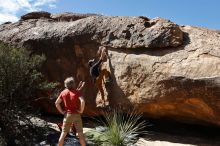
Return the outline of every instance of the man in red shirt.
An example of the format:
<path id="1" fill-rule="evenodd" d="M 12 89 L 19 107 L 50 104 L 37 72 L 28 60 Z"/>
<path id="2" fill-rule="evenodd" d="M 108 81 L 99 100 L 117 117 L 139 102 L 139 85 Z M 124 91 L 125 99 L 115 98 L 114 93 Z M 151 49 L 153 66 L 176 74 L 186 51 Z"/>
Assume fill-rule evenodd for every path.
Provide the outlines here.
<path id="1" fill-rule="evenodd" d="M 73 123 L 74 125 L 78 134 L 79 138 L 79 139 L 81 146 L 86 146 L 85 137 L 84 139 L 82 122 L 81 115 L 79 114 L 83 113 L 85 105 L 85 101 L 80 92 L 80 90 L 84 85 L 84 83 L 82 83 L 77 89 L 73 89 L 75 88 L 75 82 L 73 77 L 68 77 L 64 82 L 66 89 L 63 90 L 58 97 L 55 103 L 56 107 L 60 113 L 64 115 L 63 125 L 62 130 L 62 132 L 59 139 L 58 146 L 63 146 L 64 142 L 64 140 L 72 125 Z M 61 104 L 62 101 L 64 104 L 65 110 L 62 109 L 60 104 Z"/>

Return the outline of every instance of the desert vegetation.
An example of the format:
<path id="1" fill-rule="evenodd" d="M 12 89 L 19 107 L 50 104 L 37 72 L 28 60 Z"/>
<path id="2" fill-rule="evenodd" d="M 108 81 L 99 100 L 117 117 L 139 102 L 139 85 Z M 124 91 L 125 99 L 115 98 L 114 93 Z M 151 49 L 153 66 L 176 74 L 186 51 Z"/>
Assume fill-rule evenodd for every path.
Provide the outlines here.
<path id="1" fill-rule="evenodd" d="M 134 110 L 124 113 L 122 110 L 118 109 L 114 109 L 109 111 L 105 111 L 104 116 L 101 118 L 96 119 L 99 126 L 99 127 L 96 128 L 92 130 L 86 132 L 87 139 L 95 143 L 93 144 L 95 145 L 110 146 L 125 146 L 134 144 L 138 139 L 138 136 L 142 135 L 147 134 L 146 127 L 147 129 L 147 123 L 144 119 L 143 121 L 141 114 Z"/>
<path id="2" fill-rule="evenodd" d="M 36 111 L 33 112 L 31 104 L 37 96 L 37 95 L 45 90 L 54 88 L 58 84 L 46 82 L 43 76 L 39 71 L 41 66 L 45 60 L 45 55 L 37 55 L 31 54 L 31 52 L 23 48 L 19 49 L 1 43 L 0 46 L 0 116 L 1 138 L 6 140 L 4 142 L 13 145 L 22 145 L 29 144 L 32 142 L 35 129 L 31 123 L 27 115 L 31 113 L 36 113 Z M 29 130 L 27 133 L 27 128 Z"/>

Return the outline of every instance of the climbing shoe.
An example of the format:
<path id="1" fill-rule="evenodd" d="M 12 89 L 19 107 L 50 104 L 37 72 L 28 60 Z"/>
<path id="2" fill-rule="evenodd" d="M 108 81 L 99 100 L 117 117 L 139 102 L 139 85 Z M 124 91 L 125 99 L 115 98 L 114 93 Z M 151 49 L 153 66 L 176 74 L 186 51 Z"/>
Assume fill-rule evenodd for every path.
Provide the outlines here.
<path id="1" fill-rule="evenodd" d="M 113 81 L 112 80 L 112 79 L 110 75 L 105 79 L 105 84 L 107 84 Z"/>

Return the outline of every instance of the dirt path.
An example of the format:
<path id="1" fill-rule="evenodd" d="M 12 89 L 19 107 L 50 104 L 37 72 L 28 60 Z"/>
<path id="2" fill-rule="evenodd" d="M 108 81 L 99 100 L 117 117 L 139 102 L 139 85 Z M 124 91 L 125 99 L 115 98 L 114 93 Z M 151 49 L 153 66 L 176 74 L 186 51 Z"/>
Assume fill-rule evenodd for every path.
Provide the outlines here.
<path id="1" fill-rule="evenodd" d="M 148 131 L 148 135 L 142 136 L 139 139 L 135 145 L 136 146 L 220 146 L 220 128 L 194 125 L 185 124 L 163 120 L 164 121 L 158 120 L 149 120 L 149 122 L 150 126 L 146 130 Z M 50 117 L 46 116 L 48 117 L 43 117 L 34 119 L 33 122 L 34 123 L 39 126 L 45 126 L 44 123 L 49 122 L 49 126 L 50 130 L 46 132 L 46 136 L 44 140 L 42 140 L 41 144 L 38 144 L 39 146 L 44 145 L 52 146 L 56 144 L 60 134 L 59 129 L 56 124 L 63 120 L 62 119 L 61 117 Z M 69 135 L 66 139 L 65 142 L 65 146 L 69 146 L 74 144 L 76 146 L 80 145 L 79 144 L 78 139 L 74 136 Z M 86 118 L 82 120 L 84 121 L 84 127 L 88 127 L 91 128 L 91 124 L 93 127 L 94 125 L 95 124 L 90 122 L 92 121 Z"/>
<path id="2" fill-rule="evenodd" d="M 140 138 L 138 142 L 137 141 L 136 146 L 195 146 L 197 145 L 185 144 L 176 143 L 164 141 L 150 141 L 143 138 Z"/>

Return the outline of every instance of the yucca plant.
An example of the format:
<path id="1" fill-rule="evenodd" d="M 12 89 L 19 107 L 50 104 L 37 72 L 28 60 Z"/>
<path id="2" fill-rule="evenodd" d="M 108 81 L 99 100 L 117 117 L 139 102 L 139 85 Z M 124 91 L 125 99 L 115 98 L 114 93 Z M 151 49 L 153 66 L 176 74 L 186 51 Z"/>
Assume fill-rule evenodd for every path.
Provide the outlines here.
<path id="1" fill-rule="evenodd" d="M 101 131 L 94 130 L 89 132 L 97 133 L 95 134 L 99 136 L 89 140 L 95 140 L 96 144 L 98 142 L 99 144 L 109 146 L 124 146 L 133 144 L 137 139 L 139 134 L 147 134 L 147 132 L 145 129 L 147 126 L 147 122 L 141 119 L 141 114 L 134 110 L 130 112 L 124 113 L 120 110 L 119 109 L 115 109 L 115 110 L 108 112 L 105 113 L 103 119 L 98 119 L 99 123 L 103 125 L 105 130 Z"/>

